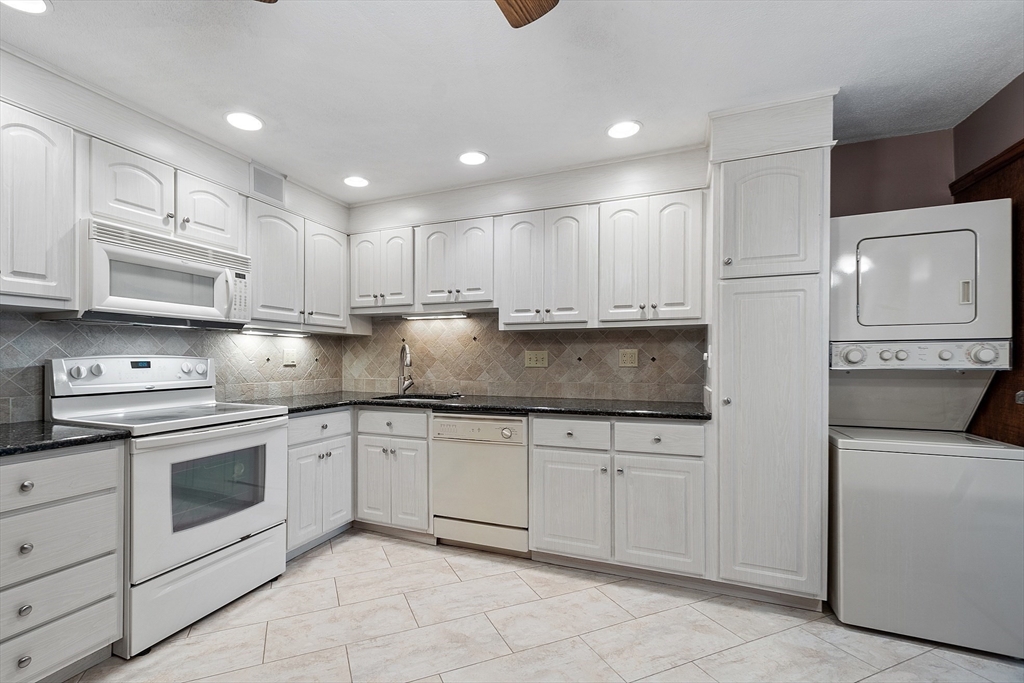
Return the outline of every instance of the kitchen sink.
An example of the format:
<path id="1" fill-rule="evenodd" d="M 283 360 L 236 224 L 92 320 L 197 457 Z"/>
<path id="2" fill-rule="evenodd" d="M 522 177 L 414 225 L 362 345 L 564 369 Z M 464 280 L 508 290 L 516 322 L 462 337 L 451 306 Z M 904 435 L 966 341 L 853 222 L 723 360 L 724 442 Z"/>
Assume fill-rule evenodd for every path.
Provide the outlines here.
<path id="1" fill-rule="evenodd" d="M 377 397 L 377 400 L 383 400 L 400 402 L 404 401 L 417 402 L 439 402 L 459 398 L 461 394 L 408 394 L 402 395 L 396 394 Z"/>

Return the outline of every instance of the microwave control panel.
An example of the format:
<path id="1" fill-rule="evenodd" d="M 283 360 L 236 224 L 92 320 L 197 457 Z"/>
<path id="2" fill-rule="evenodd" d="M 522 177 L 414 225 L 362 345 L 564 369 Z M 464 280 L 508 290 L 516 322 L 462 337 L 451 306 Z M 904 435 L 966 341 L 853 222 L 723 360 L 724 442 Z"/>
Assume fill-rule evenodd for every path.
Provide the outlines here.
<path id="1" fill-rule="evenodd" d="M 1010 340 L 959 340 L 955 341 L 903 342 L 872 342 L 850 343 L 835 342 L 831 343 L 830 366 L 833 370 L 878 369 L 954 369 L 958 370 L 979 369 L 993 370 L 1010 369 L 1011 365 Z"/>
<path id="2" fill-rule="evenodd" d="M 251 319 L 251 314 L 249 306 L 249 274 L 241 272 L 233 272 L 234 284 L 234 293 L 231 305 L 230 319 L 235 320 L 243 320 L 247 321 Z"/>

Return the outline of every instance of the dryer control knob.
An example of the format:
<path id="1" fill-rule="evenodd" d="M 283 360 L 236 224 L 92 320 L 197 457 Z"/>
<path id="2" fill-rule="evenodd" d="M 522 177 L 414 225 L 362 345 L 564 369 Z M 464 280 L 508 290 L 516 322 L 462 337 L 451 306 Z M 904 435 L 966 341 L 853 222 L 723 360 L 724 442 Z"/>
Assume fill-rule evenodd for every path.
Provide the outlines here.
<path id="1" fill-rule="evenodd" d="M 181 368 L 182 372 L 186 373 L 186 374 L 191 372 L 192 370 L 192 365 L 188 362 L 184 362 L 181 364 Z"/>
<path id="2" fill-rule="evenodd" d="M 846 363 L 855 365 L 863 362 L 865 358 L 864 350 L 855 347 L 847 349 L 842 352 L 842 358 Z"/>
<path id="3" fill-rule="evenodd" d="M 100 376 L 104 374 L 105 368 L 104 364 L 99 363 L 95 363 L 91 368 L 91 373 L 96 376 Z"/>
<path id="4" fill-rule="evenodd" d="M 195 367 L 196 372 L 200 374 L 205 374 L 207 370 L 207 366 L 202 363 L 198 363 Z"/>
<path id="5" fill-rule="evenodd" d="M 879 353 L 880 360 L 885 361 L 890 361 L 893 357 L 893 353 L 889 350 L 884 350 Z"/>
<path id="6" fill-rule="evenodd" d="M 949 350 L 944 349 L 939 351 L 938 355 L 939 359 L 944 361 L 948 361 L 952 359 L 953 355 Z"/>
<path id="7" fill-rule="evenodd" d="M 69 373 L 73 378 L 78 379 L 83 378 L 86 374 L 86 368 L 80 365 L 76 365 L 70 369 Z"/>
<path id="8" fill-rule="evenodd" d="M 976 346 L 970 350 L 970 356 L 975 362 L 986 364 L 993 362 L 997 358 L 997 354 L 996 350 L 989 346 Z"/>
<path id="9" fill-rule="evenodd" d="M 904 361 L 908 359 L 909 355 L 905 350 L 898 350 L 895 354 L 896 359 L 899 361 Z"/>

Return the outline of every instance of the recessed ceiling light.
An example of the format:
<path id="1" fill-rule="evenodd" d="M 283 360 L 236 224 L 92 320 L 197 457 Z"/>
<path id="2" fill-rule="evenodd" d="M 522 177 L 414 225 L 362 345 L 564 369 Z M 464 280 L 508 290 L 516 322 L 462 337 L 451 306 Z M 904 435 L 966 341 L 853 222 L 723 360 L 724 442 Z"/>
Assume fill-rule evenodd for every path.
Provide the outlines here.
<path id="1" fill-rule="evenodd" d="M 351 176 L 344 179 L 344 183 L 352 187 L 363 187 L 367 186 L 370 182 L 366 179 L 358 176 Z"/>
<path id="2" fill-rule="evenodd" d="M 488 157 L 485 153 L 478 151 L 471 151 L 460 155 L 459 159 L 463 164 L 470 165 L 478 165 L 484 163 Z"/>
<path id="3" fill-rule="evenodd" d="M 263 121 L 257 117 L 251 114 L 243 112 L 233 112 L 226 115 L 226 119 L 229 124 L 239 129 L 246 131 L 255 131 L 260 130 L 263 126 Z"/>
<path id="4" fill-rule="evenodd" d="M 0 0 L 0 3 L 13 9 L 32 14 L 42 14 L 53 8 L 48 0 Z"/>
<path id="5" fill-rule="evenodd" d="M 633 136 L 640 130 L 641 126 L 640 122 L 634 121 L 623 121 L 610 126 L 607 130 L 607 134 L 613 138 L 625 138 Z"/>

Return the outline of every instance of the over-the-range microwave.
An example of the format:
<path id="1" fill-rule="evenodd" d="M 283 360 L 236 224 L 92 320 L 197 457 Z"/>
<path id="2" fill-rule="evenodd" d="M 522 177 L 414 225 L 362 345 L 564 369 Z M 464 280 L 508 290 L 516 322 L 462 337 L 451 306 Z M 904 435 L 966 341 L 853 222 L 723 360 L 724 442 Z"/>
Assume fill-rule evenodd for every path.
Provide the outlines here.
<path id="1" fill-rule="evenodd" d="M 249 295 L 251 260 L 248 256 L 158 235 L 134 228 L 91 219 L 88 224 L 88 239 L 83 254 L 82 307 L 76 317 L 86 320 L 226 328 L 239 329 L 250 320 Z M 68 317 L 65 313 L 51 317 Z"/>

